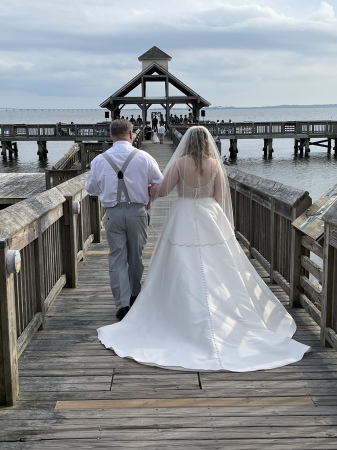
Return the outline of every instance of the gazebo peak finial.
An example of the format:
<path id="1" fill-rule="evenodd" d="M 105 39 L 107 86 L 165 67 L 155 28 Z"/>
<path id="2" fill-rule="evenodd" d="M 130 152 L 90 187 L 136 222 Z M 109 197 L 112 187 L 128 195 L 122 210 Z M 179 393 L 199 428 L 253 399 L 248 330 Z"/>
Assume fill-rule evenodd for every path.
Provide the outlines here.
<path id="1" fill-rule="evenodd" d="M 168 70 L 168 62 L 173 58 L 167 54 L 157 47 L 153 45 L 153 47 L 143 54 L 137 59 L 142 62 L 142 70 L 146 69 L 146 68 L 154 62 L 155 62 L 162 67 L 167 70 Z"/>

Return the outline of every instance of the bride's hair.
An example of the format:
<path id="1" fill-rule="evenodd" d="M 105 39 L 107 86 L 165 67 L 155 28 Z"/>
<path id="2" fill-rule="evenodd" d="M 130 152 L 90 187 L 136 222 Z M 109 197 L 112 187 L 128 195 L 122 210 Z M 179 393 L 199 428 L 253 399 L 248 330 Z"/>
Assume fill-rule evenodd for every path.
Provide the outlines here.
<path id="1" fill-rule="evenodd" d="M 179 193 L 179 197 L 186 197 L 190 198 L 190 188 L 201 187 L 200 183 L 203 185 L 216 170 L 214 182 L 214 195 L 216 192 L 216 200 L 226 215 L 233 229 L 234 225 L 230 191 L 226 169 L 222 162 L 219 150 L 212 136 L 205 126 L 190 126 L 181 139 L 163 173 L 164 179 L 160 184 L 152 189 L 152 197 L 155 201 L 151 211 L 151 225 L 157 227 L 152 229 L 156 236 L 160 231 L 166 216 L 168 215 L 174 203 L 177 196 L 177 190 L 174 189 L 177 185 L 180 179 L 179 173 L 193 178 L 192 184 L 182 183 L 182 192 Z M 217 164 L 210 164 L 207 168 L 208 172 L 206 181 L 203 177 L 203 165 L 206 171 L 206 166 L 205 162 L 209 157 Z M 185 156 L 189 156 L 189 158 L 181 158 Z M 191 170 L 184 170 L 191 167 Z"/>
<path id="2" fill-rule="evenodd" d="M 203 168 L 202 164 L 203 160 L 209 158 L 212 153 L 212 147 L 208 137 L 207 128 L 200 126 L 194 126 L 190 131 L 185 150 L 184 154 L 192 157 L 195 163 L 196 167 L 196 171 L 199 171 L 202 176 L 203 174 Z"/>

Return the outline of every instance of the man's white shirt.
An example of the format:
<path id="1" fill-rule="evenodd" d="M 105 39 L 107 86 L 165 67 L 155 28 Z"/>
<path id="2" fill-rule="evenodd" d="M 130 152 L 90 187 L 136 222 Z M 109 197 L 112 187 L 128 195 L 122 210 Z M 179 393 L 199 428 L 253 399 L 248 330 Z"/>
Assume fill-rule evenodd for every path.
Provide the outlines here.
<path id="1" fill-rule="evenodd" d="M 124 179 L 131 203 L 141 203 L 145 205 L 149 202 L 148 187 L 149 184 L 158 184 L 163 178 L 162 174 L 155 159 L 150 155 L 142 150 L 138 150 L 130 162 L 124 174 Z M 90 195 L 95 195 L 99 196 L 103 207 L 114 207 L 117 203 L 117 196 L 118 180 L 117 175 L 110 165 L 101 154 L 91 162 L 91 170 L 85 184 L 85 188 Z M 134 148 L 128 141 L 117 141 L 106 153 L 115 163 L 121 169 L 123 164 Z M 122 194 L 121 201 L 126 201 L 124 194 Z"/>

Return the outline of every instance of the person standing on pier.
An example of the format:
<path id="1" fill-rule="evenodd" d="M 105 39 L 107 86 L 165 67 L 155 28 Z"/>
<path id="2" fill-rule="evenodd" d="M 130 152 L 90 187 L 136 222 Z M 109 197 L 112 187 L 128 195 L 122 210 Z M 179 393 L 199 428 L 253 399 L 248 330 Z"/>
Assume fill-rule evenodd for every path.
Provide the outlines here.
<path id="1" fill-rule="evenodd" d="M 158 129 L 158 135 L 160 144 L 163 144 L 164 142 L 165 130 L 166 132 L 164 124 L 161 124 L 159 128 Z"/>
<path id="2" fill-rule="evenodd" d="M 159 131 L 158 130 L 158 119 L 156 115 L 155 114 L 152 120 L 152 127 L 155 132 Z"/>
<path id="3" fill-rule="evenodd" d="M 143 272 L 142 253 L 147 240 L 148 215 L 145 208 L 149 202 L 149 185 L 159 184 L 163 177 L 155 159 L 147 153 L 132 146 L 133 138 L 133 124 L 127 120 L 119 119 L 111 122 L 110 129 L 113 146 L 104 153 L 95 157 L 91 163 L 91 170 L 84 187 L 90 195 L 99 196 L 102 204 L 106 209 L 106 235 L 110 250 L 109 261 L 110 285 L 117 309 L 117 319 L 122 320 L 141 290 L 141 280 Z"/>

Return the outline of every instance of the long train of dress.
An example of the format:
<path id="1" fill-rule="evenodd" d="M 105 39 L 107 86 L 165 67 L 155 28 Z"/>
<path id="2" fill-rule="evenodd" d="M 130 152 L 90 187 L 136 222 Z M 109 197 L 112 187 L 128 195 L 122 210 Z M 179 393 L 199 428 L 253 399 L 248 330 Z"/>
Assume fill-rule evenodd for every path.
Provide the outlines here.
<path id="1" fill-rule="evenodd" d="M 108 348 L 112 348 L 118 356 L 132 358 L 140 363 L 175 369 L 210 371 L 228 370 L 240 372 L 274 368 L 292 363 L 301 359 L 310 348 L 292 339 L 296 326 L 293 319 L 256 272 L 238 243 L 229 222 L 213 197 L 195 199 L 178 197 L 175 201 L 152 258 L 148 274 L 142 290 L 131 310 L 121 322 L 98 329 L 98 338 Z"/>

